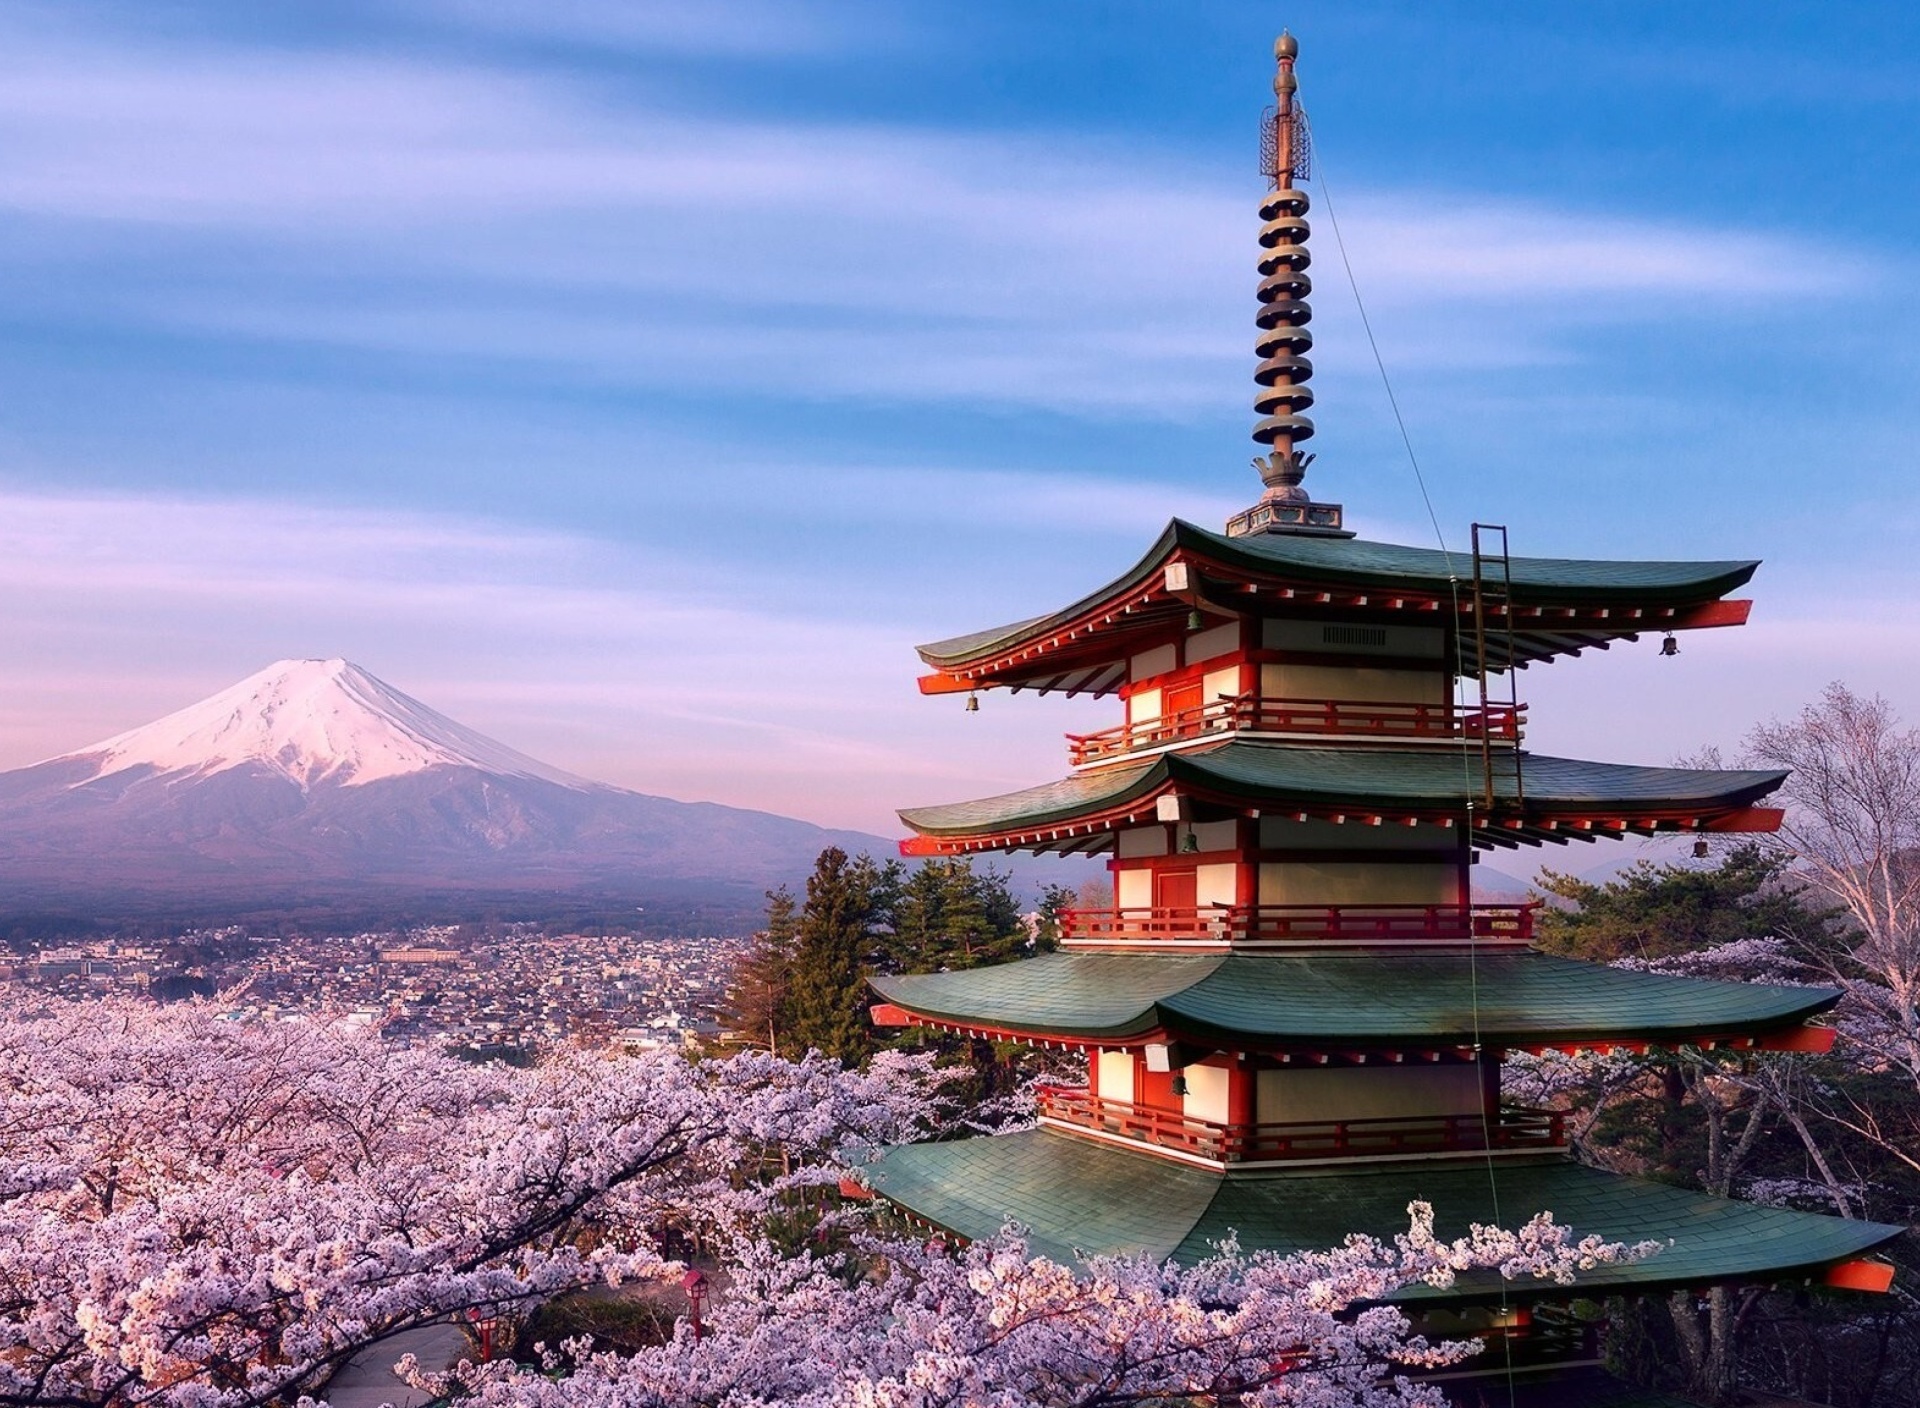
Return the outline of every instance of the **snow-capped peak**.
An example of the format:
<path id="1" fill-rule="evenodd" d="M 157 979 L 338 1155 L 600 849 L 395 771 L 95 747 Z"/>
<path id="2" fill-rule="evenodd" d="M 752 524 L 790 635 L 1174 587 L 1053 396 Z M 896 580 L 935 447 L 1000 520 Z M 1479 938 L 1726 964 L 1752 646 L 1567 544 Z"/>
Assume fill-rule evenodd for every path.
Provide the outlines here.
<path id="1" fill-rule="evenodd" d="M 501 775 L 537 778 L 578 789 L 596 785 L 541 763 L 461 725 L 342 659 L 281 661 L 199 703 L 54 761 L 85 760 L 97 763 L 96 778 L 144 765 L 163 773 L 212 774 L 248 764 L 273 769 L 305 788 L 321 783 L 358 785 L 451 764 Z"/>

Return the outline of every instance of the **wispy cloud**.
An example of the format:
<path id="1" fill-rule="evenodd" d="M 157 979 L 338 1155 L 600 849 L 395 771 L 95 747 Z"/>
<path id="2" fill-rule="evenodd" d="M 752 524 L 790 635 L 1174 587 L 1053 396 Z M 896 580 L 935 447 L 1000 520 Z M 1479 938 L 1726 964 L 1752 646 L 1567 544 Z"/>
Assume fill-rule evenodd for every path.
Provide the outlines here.
<path id="1" fill-rule="evenodd" d="M 896 27 L 878 7 L 828 6 L 804 0 L 702 0 L 696 4 L 638 3 L 634 0 L 544 0 L 535 6 L 511 0 L 403 0 L 395 8 L 459 30 L 633 52 L 726 57 L 808 56 L 874 47 L 881 35 Z"/>
<path id="2" fill-rule="evenodd" d="M 668 795 L 754 806 L 889 833 L 891 806 L 1014 788 L 1062 771 L 1058 730 L 1100 726 L 1110 711 L 1097 704 L 992 698 L 978 715 L 962 715 L 955 700 L 918 698 L 911 649 L 938 603 L 905 596 L 896 615 L 836 613 L 829 565 L 787 604 L 727 593 L 701 565 L 574 534 L 532 532 L 450 515 L 372 513 L 252 501 L 0 494 L 0 589 L 16 607 L 1 617 L 0 768 L 74 749 L 207 695 L 278 657 L 344 655 L 473 726 L 570 771 Z M 1521 680 L 1539 751 L 1657 763 L 1706 743 L 1730 744 L 1762 717 L 1791 712 L 1828 677 L 1910 700 L 1920 693 L 1920 630 L 1897 595 L 1874 601 L 1801 596 L 1790 615 L 1777 589 L 1747 630 L 1689 634 L 1677 660 L 1659 657 L 1653 636 L 1597 661 L 1528 670 Z"/>
<path id="3" fill-rule="evenodd" d="M 344 654 L 518 748 L 608 781 L 885 829 L 888 806 L 1012 788 L 1059 772 L 1058 730 L 1111 722 L 1105 706 L 989 697 L 981 714 L 913 695 L 910 642 L 1056 606 L 1124 567 L 1169 515 L 1216 522 L 1257 492 L 1247 467 L 1255 193 L 1236 152 L 1228 171 L 1140 119 L 1123 137 L 1086 128 L 1059 103 L 1018 137 L 930 110 L 913 123 L 861 117 L 819 81 L 777 119 L 725 84 L 701 88 L 705 59 L 764 71 L 795 58 L 842 65 L 890 39 L 847 5 L 410 0 L 290 38 L 268 6 L 223 29 L 137 20 L 139 5 L 0 9 L 0 355 L 72 402 L 15 394 L 0 419 L 0 658 L 0 763 L 23 763 L 146 721 L 285 655 Z M 1798 538 L 1801 520 L 1758 507 L 1812 455 L 1903 470 L 1911 435 L 1891 397 L 1822 430 L 1818 452 L 1779 451 L 1780 385 L 1832 335 L 1813 317 L 1780 334 L 1781 307 L 1883 308 L 1912 270 L 1785 227 L 1671 218 L 1609 190 L 1587 207 L 1360 183 L 1337 190 L 1342 232 L 1438 499 L 1508 493 L 1524 551 L 1634 552 L 1639 534 L 1718 541 L 1732 519 Z M 1892 606 L 1879 636 L 1813 589 L 1805 621 L 1689 640 L 1683 657 L 1539 672 L 1543 746 L 1619 755 L 1621 717 L 1648 762 L 1721 735 L 1728 670 L 1754 708 L 1795 688 L 1779 659 L 1852 678 L 1920 657 Z M 1310 481 L 1376 534 L 1429 541 L 1347 290 L 1322 191 L 1314 190 L 1322 461 Z M 1702 442 L 1764 464 L 1746 493 L 1698 483 L 1592 512 L 1607 474 L 1659 477 Z M 1773 347 L 1772 380 L 1617 372 L 1625 341 L 1680 362 L 1701 342 Z M 1900 361 L 1877 346 L 1825 368 L 1853 392 Z M 144 495 L 34 492 L 71 482 L 175 486 Z M 1898 506 L 1884 493 L 1851 541 L 1885 540 Z M 346 507 L 353 502 L 484 505 L 465 515 Z M 265 486 L 244 498 L 183 490 L 216 482 Z"/>
<path id="4" fill-rule="evenodd" d="M 889 807 L 981 784 L 1011 786 L 1057 767 L 1056 749 L 1001 710 L 981 722 L 913 696 L 912 624 L 834 614 L 827 593 L 807 594 L 788 611 L 725 593 L 698 566 L 575 535 L 530 533 L 454 516 L 384 514 L 237 501 L 0 495 L 0 589 L 16 606 L 0 620 L 0 656 L 10 663 L 0 702 L 0 766 L 16 766 L 79 747 L 197 699 L 277 658 L 344 654 L 466 722 L 572 771 L 662 794 L 767 807 L 827 822 L 890 830 Z"/>
<path id="5" fill-rule="evenodd" d="M 1653 633 L 1631 646 L 1618 646 L 1604 658 L 1529 669 L 1521 678 L 1521 694 L 1533 707 L 1529 746 L 1547 753 L 1661 765 L 1714 744 L 1734 756 L 1753 725 L 1798 712 L 1829 680 L 1843 680 L 1860 692 L 1885 694 L 1912 724 L 1920 721 L 1920 628 L 1907 601 L 1897 594 L 1870 599 L 1838 593 L 1788 603 L 1777 582 L 1759 595 L 1753 622 L 1743 629 L 1690 632 L 1679 638 L 1679 656 L 1661 657 Z"/>
<path id="6" fill-rule="evenodd" d="M 21 276 L 85 269 L 86 308 L 74 307 L 75 279 L 44 278 L 42 299 L 57 311 L 186 334 L 547 368 L 597 384 L 901 402 L 1001 404 L 1154 420 L 1218 413 L 1244 400 L 1235 368 L 1247 361 L 1253 215 L 1245 183 L 1198 174 L 1179 152 L 1130 149 L 1070 131 L 1023 138 L 834 120 L 764 122 L 683 108 L 659 93 L 620 94 L 534 70 L 338 53 L 286 54 L 211 46 L 144 52 L 73 34 L 61 41 L 26 37 L 0 57 L 0 206 L 26 221 L 3 252 Z M 1848 292 L 1871 276 L 1865 261 L 1834 257 L 1814 268 L 1787 237 L 1500 201 L 1359 190 L 1346 200 L 1344 233 L 1366 296 L 1391 325 L 1480 310 L 1441 339 L 1395 341 L 1401 366 L 1525 363 L 1569 358 L 1569 329 L 1622 318 L 1683 319 L 1771 301 L 1790 262 L 1797 297 Z M 1323 222 L 1320 306 L 1336 336 L 1351 319 Z M 167 280 L 120 277 L 129 242 L 169 263 Z M 595 5 L 564 12 L 610 23 L 615 11 Z M 50 223 L 74 237 L 35 238 Z"/>

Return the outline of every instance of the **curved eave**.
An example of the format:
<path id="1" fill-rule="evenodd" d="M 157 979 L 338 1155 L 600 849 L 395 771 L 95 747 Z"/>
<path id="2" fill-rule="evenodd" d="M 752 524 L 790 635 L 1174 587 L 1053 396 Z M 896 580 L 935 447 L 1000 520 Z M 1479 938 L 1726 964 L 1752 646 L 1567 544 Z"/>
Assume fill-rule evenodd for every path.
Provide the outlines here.
<path id="1" fill-rule="evenodd" d="M 865 1172 L 875 1191 L 910 1213 L 965 1240 L 991 1236 L 1010 1220 L 1024 1225 L 1032 1251 L 1070 1266 L 1100 1255 L 1143 1255 L 1190 1264 L 1207 1257 L 1230 1232 L 1244 1250 L 1284 1253 L 1336 1247 L 1355 1231 L 1387 1240 L 1406 1229 L 1409 1202 L 1430 1202 L 1441 1237 L 1465 1236 L 1472 1222 L 1511 1226 L 1546 1210 L 1575 1235 L 1632 1243 L 1652 1239 L 1668 1245 L 1646 1260 L 1583 1272 L 1573 1288 L 1531 1278 L 1502 1282 L 1489 1275 L 1465 1276 L 1447 1290 L 1410 1286 L 1393 1298 L 1460 1304 L 1564 1299 L 1574 1294 L 1647 1293 L 1717 1284 L 1766 1284 L 1809 1279 L 1898 1238 L 1906 1228 L 1744 1203 L 1578 1165 L 1557 1156 L 1497 1162 L 1469 1159 L 1218 1173 L 1048 1130 L 894 1148 Z"/>
<path id="2" fill-rule="evenodd" d="M 921 681 L 927 693 L 995 686 L 1102 693 L 1123 679 L 1124 657 L 1175 633 L 1187 610 L 1197 605 L 1232 615 L 1248 608 L 1352 612 L 1429 624 L 1457 618 L 1465 607 L 1460 581 L 1471 576 L 1471 557 L 1391 544 L 1280 535 L 1229 538 L 1174 519 L 1142 559 L 1116 580 L 1061 610 L 919 647 L 921 658 L 937 672 Z M 1646 562 L 1516 558 L 1512 560 L 1514 659 L 1495 659 L 1496 668 L 1600 647 L 1646 630 L 1665 631 L 1744 623 L 1748 603 L 1721 601 L 1756 572 L 1758 561 Z M 1187 563 L 1188 585 L 1177 588 L 1168 581 L 1168 566 Z M 1493 648 L 1504 653 L 1505 630 Z"/>
<path id="3" fill-rule="evenodd" d="M 1081 773 L 1022 791 L 972 801 L 902 810 L 898 816 L 919 838 L 901 843 L 904 854 L 959 854 L 996 850 L 1093 850 L 1108 845 L 1115 830 L 1152 821 L 1159 797 L 1174 793 L 1226 815 L 1252 810 L 1369 825 L 1474 821 L 1473 843 L 1485 847 L 1562 842 L 1606 834 L 1775 829 L 1779 815 L 1755 805 L 1785 781 L 1783 771 L 1652 768 L 1524 754 L 1496 756 L 1493 808 L 1479 805 L 1485 779 L 1478 751 L 1310 747 L 1231 741 Z"/>
<path id="4" fill-rule="evenodd" d="M 873 978 L 872 988 L 916 1023 L 1034 1039 L 1129 1047 L 1153 1037 L 1237 1049 L 1352 1051 L 1488 1047 L 1528 1050 L 1761 1043 L 1772 1034 L 1791 1032 L 1835 1006 L 1841 994 L 1831 989 L 1726 982 L 1621 970 L 1529 951 L 1482 954 L 1183 955 L 1058 953 L 979 970 Z"/>

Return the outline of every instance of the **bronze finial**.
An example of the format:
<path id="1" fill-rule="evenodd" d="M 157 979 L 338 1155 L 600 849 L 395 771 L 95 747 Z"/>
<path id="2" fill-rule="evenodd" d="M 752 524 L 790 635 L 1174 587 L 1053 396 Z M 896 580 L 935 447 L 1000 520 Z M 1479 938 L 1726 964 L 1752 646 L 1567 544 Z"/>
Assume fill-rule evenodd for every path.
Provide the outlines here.
<path id="1" fill-rule="evenodd" d="M 1269 452 L 1253 461 L 1266 489 L 1256 506 L 1228 521 L 1229 535 L 1257 532 L 1300 532 L 1344 535 L 1339 505 L 1315 504 L 1301 482 L 1314 456 L 1300 452 L 1299 444 L 1314 435 L 1314 422 L 1303 413 L 1315 400 L 1307 384 L 1314 370 L 1306 355 L 1311 346 L 1307 239 L 1309 198 L 1296 184 L 1307 175 L 1307 144 L 1303 113 L 1295 102 L 1298 41 L 1285 30 L 1274 44 L 1276 105 L 1269 111 L 1263 139 L 1264 167 L 1273 186 L 1261 204 L 1260 271 L 1255 409 L 1261 417 L 1252 435 Z"/>

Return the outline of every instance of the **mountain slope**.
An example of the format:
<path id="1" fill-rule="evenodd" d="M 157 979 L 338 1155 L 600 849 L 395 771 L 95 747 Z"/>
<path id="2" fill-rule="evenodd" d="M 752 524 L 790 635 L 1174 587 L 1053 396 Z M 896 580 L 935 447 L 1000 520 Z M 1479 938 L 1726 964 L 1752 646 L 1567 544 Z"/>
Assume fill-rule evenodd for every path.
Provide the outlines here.
<path id="1" fill-rule="evenodd" d="M 0 905 L 9 910 L 86 907 L 118 914 L 154 909 L 245 910 L 282 903 L 399 902 L 409 897 L 572 897 L 623 905 L 666 895 L 757 910 L 765 887 L 801 880 L 828 844 L 885 857 L 893 848 L 885 838 L 825 828 L 763 812 L 651 796 L 580 779 L 470 730 L 345 661 L 283 661 L 196 705 L 87 748 L 0 775 Z"/>
<path id="2" fill-rule="evenodd" d="M 282 661 L 209 698 L 159 720 L 50 762 L 88 762 L 100 778 L 143 766 L 157 773 L 205 775 L 253 763 L 304 787 L 327 781 L 350 787 L 440 766 L 467 767 L 505 777 L 533 777 L 574 788 L 595 785 L 543 764 L 455 722 L 343 659 Z"/>

